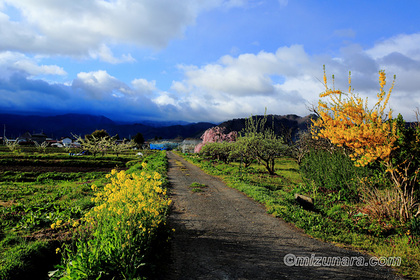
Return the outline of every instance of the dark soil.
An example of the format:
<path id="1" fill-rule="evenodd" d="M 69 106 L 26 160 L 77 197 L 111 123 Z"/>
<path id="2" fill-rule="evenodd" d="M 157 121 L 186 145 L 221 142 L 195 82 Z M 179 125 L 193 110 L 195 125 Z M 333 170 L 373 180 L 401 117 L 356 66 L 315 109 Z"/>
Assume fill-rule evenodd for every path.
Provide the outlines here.
<path id="1" fill-rule="evenodd" d="M 345 249 L 311 238 L 287 223 L 266 213 L 264 207 L 237 191 L 228 187 L 220 180 L 204 173 L 198 168 L 188 163 L 180 157 L 168 151 L 169 167 L 169 177 L 173 202 L 173 211 L 170 218 L 170 224 L 176 230 L 171 243 L 170 262 L 159 279 L 400 279 L 389 267 L 369 266 L 286 266 L 284 259 L 287 254 L 304 257 L 311 257 L 312 253 L 316 257 L 364 257 L 368 262 L 369 256 Z M 200 192 L 194 192 L 190 186 L 194 182 L 206 185 Z"/>
<path id="2" fill-rule="evenodd" d="M 109 172 L 114 168 L 110 167 L 106 167 L 84 166 L 46 166 L 26 165 L 12 165 L 8 166 L 0 166 L 0 172 L 8 171 L 21 172 L 39 172 L 43 173 L 50 172 L 71 173 L 84 172 Z"/>

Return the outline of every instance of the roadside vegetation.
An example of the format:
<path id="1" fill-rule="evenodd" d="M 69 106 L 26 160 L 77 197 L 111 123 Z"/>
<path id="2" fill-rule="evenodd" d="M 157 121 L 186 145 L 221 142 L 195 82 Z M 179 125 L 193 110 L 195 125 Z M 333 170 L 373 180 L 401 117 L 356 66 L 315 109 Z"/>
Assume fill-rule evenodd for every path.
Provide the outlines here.
<path id="1" fill-rule="evenodd" d="M 134 151 L 126 149 L 117 153 L 109 151 L 103 156 L 81 155 L 82 148 L 66 150 L 62 148 L 14 147 L 0 146 L 0 279 L 100 279 L 134 279 L 154 273 L 152 263 L 159 260 L 151 256 L 158 256 L 152 248 L 161 248 L 160 240 L 166 241 L 168 234 L 165 225 L 170 202 L 166 194 L 166 158 L 164 152 L 150 153 L 143 152 L 145 157 L 137 157 Z"/>
<path id="2" fill-rule="evenodd" d="M 324 70 L 325 92 L 320 95 L 321 99 L 314 111 L 318 116 L 310 125 L 309 132 L 302 133 L 293 145 L 286 145 L 281 136 L 276 136 L 269 126 L 265 125 L 266 118 L 259 120 L 251 116 L 247 121 L 245 129 L 234 139 L 220 135 L 223 131 L 208 131 L 199 152 L 195 154 L 183 154 L 185 158 L 210 174 L 221 177 L 229 186 L 237 189 L 265 205 L 268 212 L 300 228 L 313 237 L 365 252 L 380 257 L 401 257 L 401 266 L 393 267 L 402 274 L 411 278 L 420 279 L 420 212 L 419 204 L 420 192 L 418 174 L 420 168 L 420 124 L 407 125 L 401 115 L 394 120 L 388 106 L 393 84 L 386 93 L 384 89 L 386 84 L 384 71 L 379 72 L 380 88 L 377 103 L 370 109 L 367 102 L 356 95 L 350 85 L 351 80 L 349 75 L 349 91 L 345 93 L 328 87 Z M 315 204 L 307 206 L 296 199 L 297 194 L 312 198 Z M 215 137 L 208 137 L 210 132 Z"/>

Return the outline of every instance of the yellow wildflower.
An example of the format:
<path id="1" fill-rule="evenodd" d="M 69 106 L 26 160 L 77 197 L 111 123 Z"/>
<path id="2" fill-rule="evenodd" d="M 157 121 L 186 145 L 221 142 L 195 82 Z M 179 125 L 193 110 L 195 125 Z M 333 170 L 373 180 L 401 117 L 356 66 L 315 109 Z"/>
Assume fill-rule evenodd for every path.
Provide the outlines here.
<path id="1" fill-rule="evenodd" d="M 159 173 L 155 172 L 154 177 L 153 176 L 154 180 L 158 180 L 161 179 L 161 175 Z"/>

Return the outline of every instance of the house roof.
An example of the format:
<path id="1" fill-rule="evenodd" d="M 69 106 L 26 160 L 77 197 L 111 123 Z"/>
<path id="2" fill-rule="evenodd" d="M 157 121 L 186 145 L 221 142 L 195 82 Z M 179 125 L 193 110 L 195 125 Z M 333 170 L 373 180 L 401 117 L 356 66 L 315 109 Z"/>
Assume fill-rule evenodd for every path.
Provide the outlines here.
<path id="1" fill-rule="evenodd" d="M 46 139 L 47 135 L 46 134 L 42 132 L 43 133 L 32 134 L 32 137 L 45 137 Z"/>

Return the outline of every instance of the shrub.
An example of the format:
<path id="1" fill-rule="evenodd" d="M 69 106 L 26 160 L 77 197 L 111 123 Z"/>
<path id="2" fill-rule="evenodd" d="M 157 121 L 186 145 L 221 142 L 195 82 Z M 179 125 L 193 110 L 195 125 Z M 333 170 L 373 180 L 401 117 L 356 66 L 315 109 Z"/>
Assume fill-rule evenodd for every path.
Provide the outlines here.
<path id="1" fill-rule="evenodd" d="M 235 145 L 235 143 L 224 142 L 220 143 L 214 142 L 212 143 L 208 143 L 201 148 L 200 154 L 203 156 L 208 157 L 222 161 L 227 164 L 230 160 L 230 155 Z"/>
<path id="2" fill-rule="evenodd" d="M 356 167 L 347 155 L 339 151 L 330 152 L 322 150 L 309 152 L 303 159 L 300 166 L 300 170 L 308 185 L 314 183 L 317 188 L 321 191 L 328 192 L 335 192 L 340 194 L 339 199 L 355 199 L 358 195 L 358 190 L 360 183 L 360 179 L 368 175 L 369 173 L 368 169 L 364 167 Z"/>

